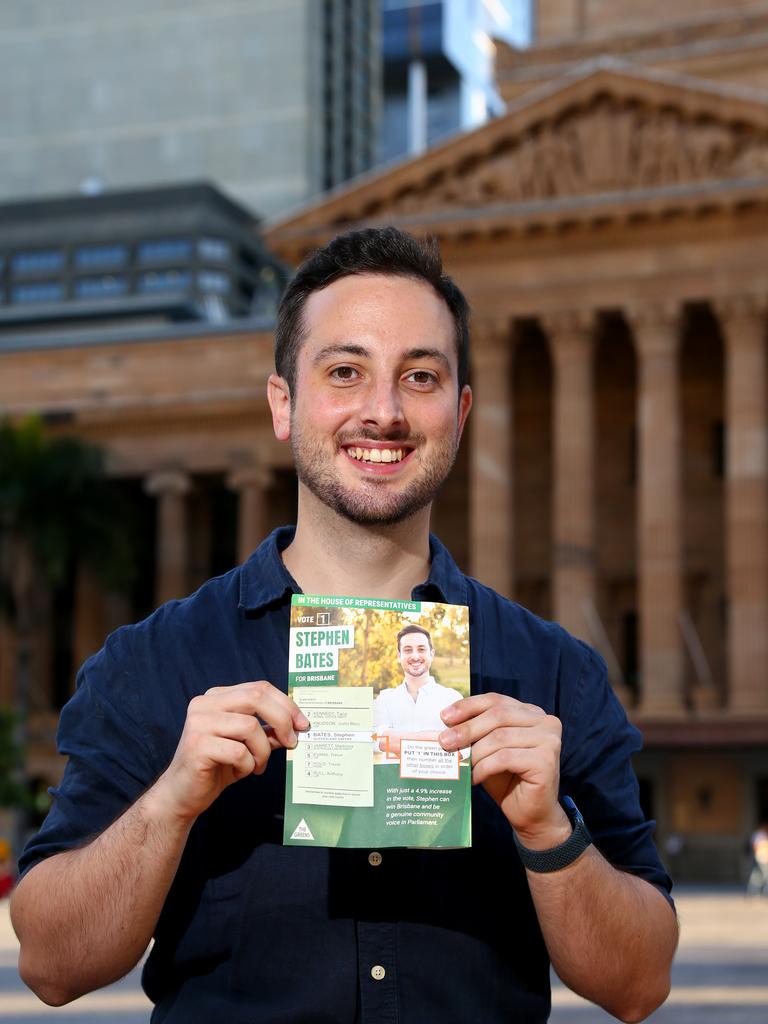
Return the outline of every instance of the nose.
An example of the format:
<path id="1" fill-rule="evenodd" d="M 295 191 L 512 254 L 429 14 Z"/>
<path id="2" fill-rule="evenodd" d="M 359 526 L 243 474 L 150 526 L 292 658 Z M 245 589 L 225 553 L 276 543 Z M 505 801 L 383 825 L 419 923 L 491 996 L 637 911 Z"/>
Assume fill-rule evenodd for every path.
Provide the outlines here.
<path id="1" fill-rule="evenodd" d="M 364 404 L 361 413 L 362 420 L 365 425 L 385 431 L 402 427 L 405 422 L 405 415 L 402 404 L 400 390 L 396 382 L 387 380 L 373 381 L 366 392 Z"/>

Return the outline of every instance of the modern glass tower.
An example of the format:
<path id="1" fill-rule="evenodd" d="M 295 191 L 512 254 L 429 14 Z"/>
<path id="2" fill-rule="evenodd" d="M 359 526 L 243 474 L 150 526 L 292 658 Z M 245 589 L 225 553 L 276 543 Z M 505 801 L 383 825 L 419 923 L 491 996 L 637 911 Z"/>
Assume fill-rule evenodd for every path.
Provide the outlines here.
<path id="1" fill-rule="evenodd" d="M 526 46 L 531 36 L 531 5 L 529 0 L 381 0 L 384 70 L 384 103 L 377 158 L 381 162 L 409 154 L 414 155 L 447 136 L 477 126 L 504 109 L 494 84 L 494 39 L 498 38 L 518 46 Z"/>

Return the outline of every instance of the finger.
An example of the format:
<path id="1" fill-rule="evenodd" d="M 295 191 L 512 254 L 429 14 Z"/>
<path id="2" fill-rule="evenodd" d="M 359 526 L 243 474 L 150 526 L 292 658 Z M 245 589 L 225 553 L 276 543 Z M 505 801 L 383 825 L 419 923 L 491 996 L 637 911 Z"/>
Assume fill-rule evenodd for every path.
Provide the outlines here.
<path id="1" fill-rule="evenodd" d="M 200 744 L 196 752 L 200 763 L 205 767 L 228 767 L 238 779 L 248 776 L 254 771 L 256 764 L 255 758 L 247 746 L 241 742 L 218 736 L 207 736 Z"/>
<path id="2" fill-rule="evenodd" d="M 288 731 L 279 735 L 272 726 L 261 723 L 256 715 L 231 711 L 211 710 L 210 705 L 202 703 L 190 706 L 187 732 L 200 735 L 215 735 L 245 741 L 257 733 L 265 734 L 271 750 L 286 746 L 292 750 L 297 744 L 298 740 L 289 723 Z"/>
<path id="3" fill-rule="evenodd" d="M 203 696 L 212 699 L 224 710 L 240 711 L 244 713 L 260 714 L 260 708 L 264 700 L 274 701 L 286 711 L 295 727 L 300 731 L 306 731 L 310 726 L 309 721 L 295 702 L 282 691 L 266 680 L 259 680 L 225 686 L 211 687 Z"/>
<path id="4" fill-rule="evenodd" d="M 199 697 L 194 698 L 190 705 L 190 711 L 193 707 L 206 713 L 215 710 L 257 716 L 272 728 L 271 734 L 278 740 L 277 745 L 291 748 L 295 747 L 297 740 L 294 728 L 304 732 L 309 726 L 309 721 L 294 702 L 284 693 L 265 681 L 256 683 L 238 684 L 231 687 L 215 687 Z"/>
<path id="5" fill-rule="evenodd" d="M 244 744 L 260 765 L 265 765 L 272 748 L 258 719 L 253 716 L 224 712 L 202 714 L 193 711 L 189 717 L 182 741 L 182 748 L 186 755 L 195 758 L 200 756 L 201 751 L 207 750 L 211 739 L 223 739 Z"/>
<path id="6" fill-rule="evenodd" d="M 480 784 L 494 777 L 504 774 L 516 775 L 530 785 L 538 785 L 545 789 L 556 788 L 559 777 L 559 764 L 541 755 L 539 748 L 500 748 L 472 765 L 472 784 Z"/>
<path id="7" fill-rule="evenodd" d="M 244 741 L 258 731 L 264 732 L 263 727 L 256 716 L 232 712 L 217 712 L 193 713 L 190 717 L 190 732 L 200 735 L 209 735 Z"/>
<path id="8" fill-rule="evenodd" d="M 540 717 L 546 714 L 541 708 L 535 705 L 524 703 L 512 697 L 500 694 L 494 692 L 474 695 L 458 701 L 443 709 L 441 716 L 445 723 L 452 726 L 468 720 L 493 708 L 503 706 L 509 709 L 510 713 L 515 710 L 521 718 Z"/>
<path id="9" fill-rule="evenodd" d="M 489 756 L 499 749 L 528 749 L 540 747 L 550 747 L 559 764 L 561 744 L 560 737 L 556 731 L 547 729 L 512 727 L 508 727 L 494 730 L 474 743 L 472 747 L 472 763 L 477 763 L 483 758 Z"/>
<path id="10" fill-rule="evenodd" d="M 265 770 L 272 748 L 259 722 L 254 717 L 238 716 L 247 719 L 247 724 L 243 726 L 226 722 L 227 718 L 236 716 L 222 715 L 220 731 L 213 731 L 213 721 L 206 723 L 212 727 L 201 732 L 194 731 L 187 739 L 185 744 L 186 750 L 193 759 L 199 761 L 210 757 L 210 751 L 230 751 L 234 749 L 231 745 L 239 746 L 249 755 L 246 759 L 242 753 L 237 756 L 248 766 L 244 774 L 261 774 Z"/>
<path id="11" fill-rule="evenodd" d="M 257 728 L 243 740 L 254 760 L 253 774 L 261 774 L 265 771 L 271 753 L 274 748 L 261 725 L 256 721 Z"/>
<path id="12" fill-rule="evenodd" d="M 444 749 L 453 750 L 472 745 L 495 730 L 510 727 L 517 727 L 525 729 L 540 729 L 560 735 L 561 725 L 558 719 L 543 712 L 539 715 L 534 715 L 525 711 L 521 712 L 521 706 L 518 701 L 513 704 L 495 702 L 480 714 L 448 729 L 441 732 L 438 738 Z"/>

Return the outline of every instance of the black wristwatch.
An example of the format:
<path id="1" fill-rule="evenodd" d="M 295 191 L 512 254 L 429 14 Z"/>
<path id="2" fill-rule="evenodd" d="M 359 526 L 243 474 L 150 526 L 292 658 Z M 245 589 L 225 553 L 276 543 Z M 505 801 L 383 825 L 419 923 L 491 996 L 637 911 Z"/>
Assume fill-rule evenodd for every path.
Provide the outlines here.
<path id="1" fill-rule="evenodd" d="M 531 871 L 541 873 L 555 872 L 571 864 L 593 843 L 581 814 L 571 798 L 564 795 L 560 802 L 570 821 L 573 829 L 571 836 L 558 846 L 545 850 L 532 850 L 524 846 L 513 832 L 515 842 L 520 859 L 525 868 Z"/>

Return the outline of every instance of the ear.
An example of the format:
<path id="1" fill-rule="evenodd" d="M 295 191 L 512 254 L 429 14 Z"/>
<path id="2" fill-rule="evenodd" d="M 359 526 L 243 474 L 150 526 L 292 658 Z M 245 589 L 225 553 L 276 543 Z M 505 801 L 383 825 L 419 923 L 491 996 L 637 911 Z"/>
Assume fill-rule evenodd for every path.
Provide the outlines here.
<path id="1" fill-rule="evenodd" d="M 466 420 L 472 405 L 473 398 L 471 389 L 469 385 L 465 385 L 462 389 L 459 399 L 458 422 L 458 435 L 460 440 L 462 435 Z"/>
<path id="2" fill-rule="evenodd" d="M 290 392 L 287 382 L 281 377 L 273 373 L 268 377 L 267 388 L 267 397 L 272 416 L 274 433 L 277 439 L 281 441 L 286 441 L 290 438 L 291 399 Z"/>

